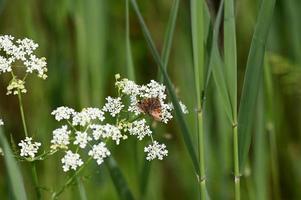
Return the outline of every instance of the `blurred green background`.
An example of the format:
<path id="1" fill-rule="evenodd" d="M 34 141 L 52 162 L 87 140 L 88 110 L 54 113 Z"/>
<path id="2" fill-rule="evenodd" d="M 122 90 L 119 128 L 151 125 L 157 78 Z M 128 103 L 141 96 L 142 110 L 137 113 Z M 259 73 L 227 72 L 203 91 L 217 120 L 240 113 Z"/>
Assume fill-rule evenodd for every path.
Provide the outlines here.
<path id="1" fill-rule="evenodd" d="M 28 93 L 24 96 L 26 116 L 30 132 L 47 146 L 52 136 L 52 130 L 58 127 L 50 113 L 58 106 L 65 105 L 79 109 L 88 106 L 102 106 L 107 95 L 116 95 L 114 89 L 115 73 L 120 73 L 123 77 L 127 77 L 126 62 L 126 17 L 125 0 L 0 0 L 0 33 L 13 35 L 18 38 L 29 37 L 39 44 L 38 55 L 46 57 L 48 62 L 48 79 L 44 81 L 32 76 L 27 83 Z M 301 98 L 301 0 L 279 0 L 276 5 L 273 22 L 270 31 L 265 60 L 265 76 L 259 96 L 257 108 L 254 112 L 255 123 L 247 168 L 242 173 L 242 199 L 301 199 Z M 163 161 L 154 161 L 151 165 L 145 199 L 197 199 L 199 195 L 197 180 L 193 170 L 193 166 L 185 148 L 176 120 L 166 126 L 155 127 L 156 136 L 166 141 L 170 155 Z M 233 173 L 231 128 L 228 124 L 212 82 L 210 86 L 209 116 L 206 137 L 206 169 L 208 184 L 208 190 L 212 199 L 233 199 Z M 182 0 L 180 5 L 168 70 L 180 98 L 188 107 L 190 113 L 187 118 L 192 138 L 196 141 L 194 78 L 192 63 L 192 55 L 190 17 L 190 5 L 188 0 Z M 248 0 L 236 0 L 236 19 L 238 55 L 238 94 L 241 89 L 249 49 L 260 1 Z M 157 67 L 148 50 L 136 17 L 130 8 L 130 34 L 135 75 L 136 81 L 141 84 L 157 78 Z M 135 196 L 140 197 L 141 171 L 143 167 L 143 145 L 139 144 L 137 148 L 133 148 L 133 140 L 122 144 L 112 152 Z M 138 3 L 158 49 L 162 50 L 163 43 L 172 0 L 140 0 Z M 99 167 L 92 163 L 84 173 L 83 181 L 89 199 L 119 199 L 106 167 Z M 16 142 L 23 138 L 23 134 L 17 99 L 13 96 L 6 96 L 6 87 L 9 80 L 4 76 L 0 77 L 0 115 L 6 122 L 5 128 L 7 135 L 12 134 Z M 50 194 L 47 190 L 56 189 L 68 178 L 62 170 L 60 160 L 63 154 L 58 154 L 46 161 L 37 164 L 41 184 L 46 187 L 43 193 L 44 199 L 48 199 Z M 3 159 L 0 159 L 0 198 L 9 199 L 8 184 Z M 67 189 L 60 199 L 78 199 L 77 186 Z M 219 1 L 207 0 L 211 13 L 214 18 Z M 28 191 L 32 191 L 29 174 L 23 173 Z M 28 167 L 26 163 L 20 163 L 25 173 Z"/>

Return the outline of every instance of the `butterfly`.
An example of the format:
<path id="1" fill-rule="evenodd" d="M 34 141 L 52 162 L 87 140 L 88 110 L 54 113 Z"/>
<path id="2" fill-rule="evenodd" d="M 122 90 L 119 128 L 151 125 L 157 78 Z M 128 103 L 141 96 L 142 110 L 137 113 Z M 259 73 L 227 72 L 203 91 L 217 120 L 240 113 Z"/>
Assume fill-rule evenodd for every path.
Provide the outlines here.
<path id="1" fill-rule="evenodd" d="M 147 98 L 138 102 L 138 105 L 137 105 L 142 112 L 148 114 L 153 117 L 156 121 L 161 121 L 162 117 L 161 103 L 160 102 L 159 98 Z"/>

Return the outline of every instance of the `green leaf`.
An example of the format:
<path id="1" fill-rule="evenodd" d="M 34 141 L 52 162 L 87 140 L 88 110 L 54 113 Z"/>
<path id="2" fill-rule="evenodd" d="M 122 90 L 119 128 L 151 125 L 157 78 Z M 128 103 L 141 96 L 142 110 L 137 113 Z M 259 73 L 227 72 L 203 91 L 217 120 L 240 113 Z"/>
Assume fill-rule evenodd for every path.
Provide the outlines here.
<path id="1" fill-rule="evenodd" d="M 131 80 L 135 80 L 135 74 L 133 61 L 132 54 L 130 39 L 130 25 L 129 8 L 129 0 L 126 0 L 126 7 L 125 5 L 126 11 L 126 41 L 126 66 L 128 78 Z"/>
<path id="2" fill-rule="evenodd" d="M 163 63 L 164 69 L 167 69 L 168 62 L 169 60 L 170 52 L 172 44 L 174 33 L 175 28 L 178 14 L 179 2 L 181 1 L 177 0 L 174 0 L 172 5 L 168 22 L 165 35 L 162 52 L 161 58 Z M 158 80 L 162 81 L 163 79 L 163 77 L 159 70 L 159 75 L 160 79 Z"/>
<path id="3" fill-rule="evenodd" d="M 260 9 L 252 40 L 251 47 L 249 53 L 245 75 L 244 83 L 242 91 L 238 116 L 238 125 L 239 147 L 239 154 L 240 168 L 242 172 L 247 157 L 251 141 L 251 128 L 254 116 L 254 111 L 259 88 L 263 74 L 263 68 L 262 68 L 264 57 L 265 49 L 269 28 L 272 20 L 273 12 L 276 0 L 262 0 Z"/>
<path id="4" fill-rule="evenodd" d="M 152 38 L 148 29 L 145 23 L 138 6 L 136 0 L 131 0 L 132 5 L 137 16 L 141 27 L 148 46 L 154 59 L 160 70 L 163 76 L 164 81 L 166 85 L 173 104 L 175 108 L 176 116 L 178 122 L 181 129 L 181 132 L 184 139 L 185 144 L 193 163 L 196 172 L 199 173 L 199 167 L 197 157 L 191 140 L 189 131 L 182 112 L 178 101 L 171 81 L 162 62 L 159 54 L 156 48 Z"/>
<path id="5" fill-rule="evenodd" d="M 11 190 L 13 191 L 13 196 L 18 200 L 26 200 L 27 198 L 26 194 L 22 175 L 18 165 L 15 160 L 13 154 L 5 137 L 5 136 L 2 131 L 2 128 L 0 128 L 0 145 L 2 148 L 4 153 L 4 157 L 6 168 L 7 170 L 10 183 Z"/>
<path id="6" fill-rule="evenodd" d="M 216 85 L 218 93 L 219 93 L 227 115 L 232 122 L 233 119 L 232 107 L 231 105 L 229 93 L 227 86 L 225 75 L 224 66 L 219 50 L 219 42 L 218 44 L 219 38 L 219 33 L 222 16 L 223 1 L 222 1 L 219 8 L 213 31 L 212 46 L 208 72 L 209 74 L 212 69 L 212 74 L 214 78 Z"/>
<path id="7" fill-rule="evenodd" d="M 226 2 L 225 0 L 224 17 L 224 55 L 225 71 L 225 75 L 229 94 L 232 110 L 232 114 L 234 118 L 232 122 L 236 123 L 237 113 L 237 55 L 236 40 L 235 19 L 234 4 L 234 0 L 227 0 Z"/>
<path id="8" fill-rule="evenodd" d="M 109 157 L 105 163 L 109 170 L 112 180 L 117 191 L 119 195 L 120 199 L 125 200 L 134 200 L 134 198 L 123 175 L 116 162 L 112 156 L 110 157 Z"/>

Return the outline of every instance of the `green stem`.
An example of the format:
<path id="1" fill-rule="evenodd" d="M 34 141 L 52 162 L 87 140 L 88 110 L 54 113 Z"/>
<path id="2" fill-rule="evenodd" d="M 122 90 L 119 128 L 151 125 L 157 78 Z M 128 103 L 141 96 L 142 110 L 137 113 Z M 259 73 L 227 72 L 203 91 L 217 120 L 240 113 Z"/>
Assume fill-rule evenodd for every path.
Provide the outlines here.
<path id="1" fill-rule="evenodd" d="M 79 174 L 88 164 L 92 159 L 92 157 L 90 157 L 85 163 L 85 164 L 80 167 L 65 183 L 57 192 L 53 193 L 52 198 L 50 199 L 54 200 L 57 199 L 60 194 L 64 192 L 64 190 L 72 184 L 75 180 Z"/>
<path id="2" fill-rule="evenodd" d="M 37 172 L 35 164 L 35 162 L 33 162 L 31 166 L 31 173 L 32 179 L 34 182 L 36 194 L 38 200 L 42 199 L 41 198 L 41 193 L 39 189 L 39 185 Z M 27 128 L 25 117 L 23 106 L 22 95 L 20 90 L 18 88 L 18 97 L 20 110 L 22 121 L 24 132 L 26 137 L 28 137 L 28 133 Z"/>
<path id="3" fill-rule="evenodd" d="M 235 193 L 235 200 L 240 200 L 240 178 L 239 163 L 238 146 L 238 138 L 237 123 L 233 124 L 233 142 L 234 156 L 234 175 Z"/>
<path id="4" fill-rule="evenodd" d="M 35 162 L 33 162 L 31 166 L 32 179 L 33 179 L 35 187 L 36 195 L 38 200 L 42 199 L 41 198 L 41 192 L 39 188 L 39 185 L 37 173 L 36 166 Z"/>
<path id="5" fill-rule="evenodd" d="M 205 167 L 205 163 L 204 146 L 204 139 L 203 122 L 203 117 L 201 109 L 198 113 L 197 117 L 198 119 L 198 128 L 199 150 L 199 156 L 200 162 L 199 160 L 200 172 L 200 180 L 199 180 L 201 192 L 201 198 L 202 200 L 206 199 L 206 180 Z"/>
<path id="6" fill-rule="evenodd" d="M 26 137 L 28 137 L 28 134 L 26 122 L 24 113 L 23 104 L 21 92 L 18 88 L 18 94 L 19 106 L 21 115 L 22 121 L 24 132 Z"/>

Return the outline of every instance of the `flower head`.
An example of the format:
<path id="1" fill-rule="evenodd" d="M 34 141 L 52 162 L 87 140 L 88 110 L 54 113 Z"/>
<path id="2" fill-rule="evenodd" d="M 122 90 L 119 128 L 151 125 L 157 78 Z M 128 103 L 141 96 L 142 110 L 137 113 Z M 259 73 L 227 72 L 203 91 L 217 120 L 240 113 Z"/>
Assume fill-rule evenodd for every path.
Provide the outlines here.
<path id="1" fill-rule="evenodd" d="M 52 111 L 51 115 L 54 115 L 56 120 L 58 121 L 65 120 L 69 120 L 75 113 L 74 109 L 68 107 L 62 106 L 60 108 L 59 106 L 56 110 Z"/>
<path id="2" fill-rule="evenodd" d="M 75 153 L 71 152 L 73 151 L 68 150 L 66 153 L 66 154 L 61 160 L 61 161 L 63 165 L 63 171 L 66 172 L 70 170 L 71 169 L 75 170 L 83 164 L 83 161 L 81 159 L 79 154 Z"/>
<path id="3" fill-rule="evenodd" d="M 117 145 L 120 143 L 120 139 L 123 139 L 124 137 L 121 133 L 121 132 L 118 127 L 108 124 L 104 124 L 106 125 L 92 125 L 90 126 L 93 131 L 92 134 L 95 140 L 99 140 L 101 138 L 105 139 L 106 138 L 110 138 L 115 141 Z"/>
<path id="4" fill-rule="evenodd" d="M 41 78 L 46 79 L 47 77 L 46 73 L 47 69 L 46 64 L 47 66 L 46 59 L 44 58 L 38 58 L 35 54 L 34 56 L 33 51 L 39 46 L 32 40 L 27 38 L 15 40 L 15 38 L 9 35 L 4 35 L 0 36 L 0 51 L 4 53 L 6 55 L 0 57 L 0 73 L 12 72 L 12 65 L 17 61 L 21 62 L 26 69 L 25 68 L 26 73 L 37 73 L 37 75 Z"/>
<path id="5" fill-rule="evenodd" d="M 79 145 L 80 148 L 84 149 L 88 143 L 88 142 L 92 140 L 92 138 L 86 133 L 88 132 L 82 132 L 78 131 L 77 130 L 75 139 L 74 143 L 75 145 Z"/>
<path id="6" fill-rule="evenodd" d="M 100 142 L 99 144 L 95 145 L 94 144 L 92 148 L 89 152 L 88 155 L 93 157 L 93 159 L 95 159 L 98 165 L 101 165 L 103 163 L 104 159 L 105 158 L 111 155 L 110 151 L 107 148 L 105 144 L 106 143 Z"/>
<path id="7" fill-rule="evenodd" d="M 146 159 L 150 161 L 151 160 L 153 160 L 157 158 L 157 159 L 162 160 L 163 158 L 164 157 L 168 155 L 168 150 L 166 150 L 166 148 L 165 144 L 160 144 L 156 141 L 153 141 L 153 144 L 150 145 L 144 148 L 144 152 L 148 153 L 147 154 L 147 155 Z"/>
<path id="8" fill-rule="evenodd" d="M 26 137 L 25 140 L 21 140 L 21 142 L 17 145 L 21 147 L 20 154 L 20 156 L 25 157 L 29 157 L 34 158 L 36 153 L 37 153 L 39 148 L 41 145 L 41 143 L 37 142 L 32 142 L 32 138 L 28 137 Z"/>
<path id="9" fill-rule="evenodd" d="M 69 136 L 71 132 L 66 125 L 61 126 L 63 127 L 57 129 L 53 131 L 53 140 L 52 138 L 51 142 L 53 145 L 52 144 L 51 148 L 56 149 L 57 147 L 62 148 L 67 148 L 67 145 L 69 145 Z"/>
<path id="10" fill-rule="evenodd" d="M 146 124 L 146 120 L 145 119 L 141 119 L 141 120 L 134 121 L 130 126 L 128 130 L 129 130 L 130 135 L 134 135 L 137 136 L 138 139 L 141 140 L 146 136 L 148 136 L 153 132 L 149 129 L 151 128 Z"/>
<path id="11" fill-rule="evenodd" d="M 0 118 L 0 126 L 3 126 L 4 124 L 3 120 Z"/>
<path id="12" fill-rule="evenodd" d="M 92 120 L 96 120 L 97 119 L 101 121 L 105 120 L 103 111 L 97 108 L 86 108 L 79 112 L 75 112 L 75 113 L 72 120 L 72 124 L 76 126 L 78 125 L 83 126 L 85 126 L 89 124 Z"/>
<path id="13" fill-rule="evenodd" d="M 113 98 L 109 96 L 106 99 L 107 101 L 103 108 L 103 111 L 108 112 L 110 113 L 112 117 L 114 117 L 118 114 L 119 114 L 122 109 L 124 106 L 121 101 L 121 98 L 120 97 L 116 98 Z"/>

